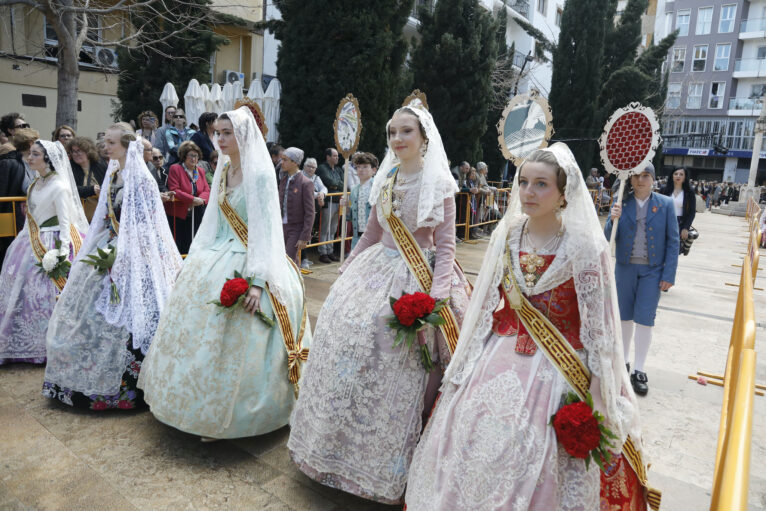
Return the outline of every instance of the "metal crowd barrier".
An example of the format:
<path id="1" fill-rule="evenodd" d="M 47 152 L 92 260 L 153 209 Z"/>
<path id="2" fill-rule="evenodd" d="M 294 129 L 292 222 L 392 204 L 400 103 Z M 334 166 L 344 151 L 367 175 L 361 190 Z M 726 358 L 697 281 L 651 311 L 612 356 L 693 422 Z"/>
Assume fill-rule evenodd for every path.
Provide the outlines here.
<path id="1" fill-rule="evenodd" d="M 0 237 L 14 237 L 18 234 L 17 225 L 17 208 L 22 211 L 26 204 L 26 197 L 22 196 L 16 197 L 0 197 L 0 204 L 9 203 L 11 204 L 11 211 L 9 212 L 0 213 Z"/>
<path id="2" fill-rule="evenodd" d="M 748 489 L 749 485 L 753 411 L 756 388 L 765 388 L 755 382 L 756 355 L 755 346 L 756 326 L 754 312 L 753 290 L 759 263 L 759 247 L 762 236 L 759 225 L 760 216 L 764 214 L 757 202 L 751 199 L 747 206 L 747 217 L 749 228 L 748 249 L 744 256 L 735 313 L 723 383 L 724 390 L 715 465 L 710 511 L 746 511 L 748 507 Z"/>

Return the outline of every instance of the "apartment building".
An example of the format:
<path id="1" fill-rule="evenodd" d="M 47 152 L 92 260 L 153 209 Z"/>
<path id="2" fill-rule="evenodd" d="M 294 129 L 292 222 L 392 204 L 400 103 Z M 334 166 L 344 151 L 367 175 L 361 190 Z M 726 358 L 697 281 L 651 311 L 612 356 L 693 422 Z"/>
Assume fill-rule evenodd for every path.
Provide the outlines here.
<path id="1" fill-rule="evenodd" d="M 669 72 L 668 93 L 662 115 L 664 165 L 669 166 L 684 166 L 696 178 L 746 182 L 752 156 L 755 122 L 761 111 L 761 98 L 766 90 L 766 0 L 659 0 L 655 18 L 655 42 L 676 29 L 679 37 L 668 55 L 666 68 Z M 758 183 L 766 176 L 766 161 L 759 169 Z M 766 158 L 766 153 L 762 152 L 759 158 Z"/>

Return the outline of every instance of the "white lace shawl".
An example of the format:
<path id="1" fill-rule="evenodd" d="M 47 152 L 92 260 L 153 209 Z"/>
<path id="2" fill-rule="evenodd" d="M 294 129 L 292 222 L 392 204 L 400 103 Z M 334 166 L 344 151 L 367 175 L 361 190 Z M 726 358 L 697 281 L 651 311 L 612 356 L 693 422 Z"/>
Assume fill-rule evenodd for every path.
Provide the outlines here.
<path id="1" fill-rule="evenodd" d="M 65 208 L 62 212 L 57 207 L 57 214 L 61 228 L 60 237 L 62 241 L 61 253 L 69 254 L 69 245 L 71 241 L 68 226 L 73 223 L 79 233 L 86 233 L 89 225 L 82 206 L 70 162 L 65 149 L 61 143 L 44 140 L 38 140 L 45 150 L 56 173 L 53 179 L 61 182 L 61 186 L 65 189 L 65 197 L 56 199 L 61 200 Z M 42 222 L 47 219 L 38 219 Z"/>
<path id="2" fill-rule="evenodd" d="M 421 183 L 418 203 L 417 224 L 416 229 L 426 227 L 434 227 L 441 224 L 444 219 L 444 200 L 455 195 L 459 189 L 450 171 L 448 161 L 441 137 L 430 113 L 411 103 L 408 108 L 415 112 L 425 130 L 428 141 L 427 149 L 423 159 L 423 165 Z M 400 164 L 389 142 L 389 148 L 374 178 L 369 197 L 369 203 L 373 206 L 377 204 L 381 192 L 392 169 Z M 388 133 L 390 119 L 386 126 L 386 133 Z M 381 225 L 386 224 L 381 220 Z"/>
<path id="3" fill-rule="evenodd" d="M 232 123 L 240 154 L 244 190 L 247 202 L 248 236 L 247 258 L 245 273 L 248 277 L 255 276 L 267 282 L 271 293 L 279 302 L 285 304 L 285 298 L 290 287 L 290 279 L 292 270 L 286 257 L 280 207 L 274 167 L 265 144 L 262 134 L 250 110 L 244 106 L 236 110 L 226 112 Z M 197 234 L 190 248 L 190 254 L 213 243 L 217 234 L 220 211 L 219 202 L 219 193 L 222 171 L 231 158 L 221 153 L 213 179 L 209 203 Z M 218 149 L 217 138 L 214 142 Z"/>
<path id="4" fill-rule="evenodd" d="M 146 353 L 156 330 L 160 315 L 182 265 L 182 259 L 172 236 L 156 182 L 147 169 L 142 156 L 143 149 L 142 140 L 139 136 L 128 148 L 125 167 L 121 172 L 124 185 L 118 237 L 116 243 L 117 255 L 111 271 L 111 277 L 117 288 L 120 298 L 119 303 L 110 304 L 110 285 L 103 285 L 95 307 L 111 325 L 124 327 L 133 335 L 133 347 Z M 119 166 L 118 160 L 111 160 L 102 186 L 98 204 L 77 261 L 94 252 L 98 242 L 106 231 L 107 201 L 112 179 Z"/>
<path id="5" fill-rule="evenodd" d="M 640 450 L 641 438 L 636 399 L 630 386 L 624 363 L 616 290 L 608 246 L 580 171 L 569 148 L 564 143 L 558 143 L 549 148 L 568 175 L 565 196 L 567 205 L 562 214 L 565 233 L 553 262 L 531 291 L 523 290 L 526 295 L 535 295 L 556 287 L 569 279 L 574 278 L 581 323 L 580 338 L 586 352 L 586 363 L 601 388 L 590 388 L 596 405 L 606 416 L 607 425 L 623 442 L 629 433 Z M 521 211 L 517 171 L 508 210 L 493 234 L 474 288 L 470 304 L 464 318 L 456 351 L 444 377 L 446 384 L 462 385 L 469 378 L 481 354 L 485 342 L 491 332 L 493 313 L 500 304 L 499 286 L 505 270 L 505 251 L 510 249 L 514 273 L 518 282 L 523 282 L 518 256 L 521 233 L 526 216 Z"/>

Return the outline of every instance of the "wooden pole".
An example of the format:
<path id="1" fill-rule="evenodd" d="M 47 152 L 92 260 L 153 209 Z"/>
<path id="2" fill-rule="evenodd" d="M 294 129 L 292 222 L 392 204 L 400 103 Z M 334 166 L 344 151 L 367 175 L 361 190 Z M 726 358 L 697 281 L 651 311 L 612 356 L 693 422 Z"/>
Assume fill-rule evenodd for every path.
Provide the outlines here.
<path id="1" fill-rule="evenodd" d="M 347 232 L 346 212 L 347 208 L 343 206 L 340 206 L 341 210 L 341 238 L 340 259 L 340 263 L 343 264 L 345 257 L 345 240 Z M 344 168 L 343 191 L 342 198 L 346 198 L 347 188 L 349 160 L 350 154 L 344 155 L 345 161 Z"/>
<path id="2" fill-rule="evenodd" d="M 613 256 L 615 254 L 616 242 L 616 233 L 618 225 L 619 218 L 615 218 L 612 223 L 612 227 L 610 235 L 610 250 Z M 624 178 L 620 178 L 620 185 L 619 190 L 617 196 L 617 201 L 621 203 L 624 191 L 626 179 Z M 610 217 L 611 215 L 611 204 L 610 206 Z"/>

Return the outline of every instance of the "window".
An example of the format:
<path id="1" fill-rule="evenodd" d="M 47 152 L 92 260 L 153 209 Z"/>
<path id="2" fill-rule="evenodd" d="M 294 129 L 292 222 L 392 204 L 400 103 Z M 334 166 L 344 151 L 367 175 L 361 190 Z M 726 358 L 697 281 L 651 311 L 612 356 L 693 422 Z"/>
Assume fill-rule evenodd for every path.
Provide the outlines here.
<path id="1" fill-rule="evenodd" d="M 701 100 L 703 87 L 703 83 L 690 83 L 688 88 L 688 92 L 686 104 L 686 109 L 697 109 L 701 108 Z"/>
<path id="2" fill-rule="evenodd" d="M 673 53 L 673 58 L 671 68 L 671 72 L 683 72 L 684 70 L 686 49 L 685 46 L 681 48 L 674 48 Z"/>
<path id="3" fill-rule="evenodd" d="M 754 99 L 762 97 L 766 91 L 766 84 L 753 84 L 751 87 L 751 93 L 750 98 Z"/>
<path id="4" fill-rule="evenodd" d="M 708 108 L 713 109 L 721 109 L 723 106 L 725 90 L 726 86 L 726 82 L 712 82 L 711 85 L 709 101 Z"/>
<path id="5" fill-rule="evenodd" d="M 693 62 L 692 71 L 705 71 L 707 54 L 708 50 L 708 45 L 698 45 L 694 47 Z"/>
<path id="6" fill-rule="evenodd" d="M 727 71 L 729 66 L 730 53 L 731 47 L 731 43 L 726 43 L 724 44 L 717 44 L 714 65 L 714 71 Z"/>
<path id="7" fill-rule="evenodd" d="M 706 35 L 711 33 L 712 20 L 713 12 L 713 7 L 702 7 L 698 9 L 696 29 L 696 35 Z"/>
<path id="8" fill-rule="evenodd" d="M 761 46 L 757 48 L 757 59 L 766 59 L 766 46 Z"/>
<path id="9" fill-rule="evenodd" d="M 676 17 L 676 28 L 679 32 L 678 36 L 687 36 L 689 32 L 690 15 L 691 11 L 689 9 L 685 10 L 678 10 Z"/>
<path id="10" fill-rule="evenodd" d="M 541 14 L 546 15 L 547 9 L 547 0 L 537 0 L 537 9 Z"/>
<path id="11" fill-rule="evenodd" d="M 668 83 L 668 93 L 666 107 L 672 109 L 679 108 L 681 103 L 681 83 Z"/>
<path id="12" fill-rule="evenodd" d="M 556 12 L 555 25 L 560 27 L 561 25 L 562 18 L 563 14 L 563 10 L 561 8 L 557 8 Z"/>
<path id="13" fill-rule="evenodd" d="M 737 5 L 735 4 L 728 4 L 721 7 L 718 32 L 721 33 L 729 33 L 733 32 Z"/>

